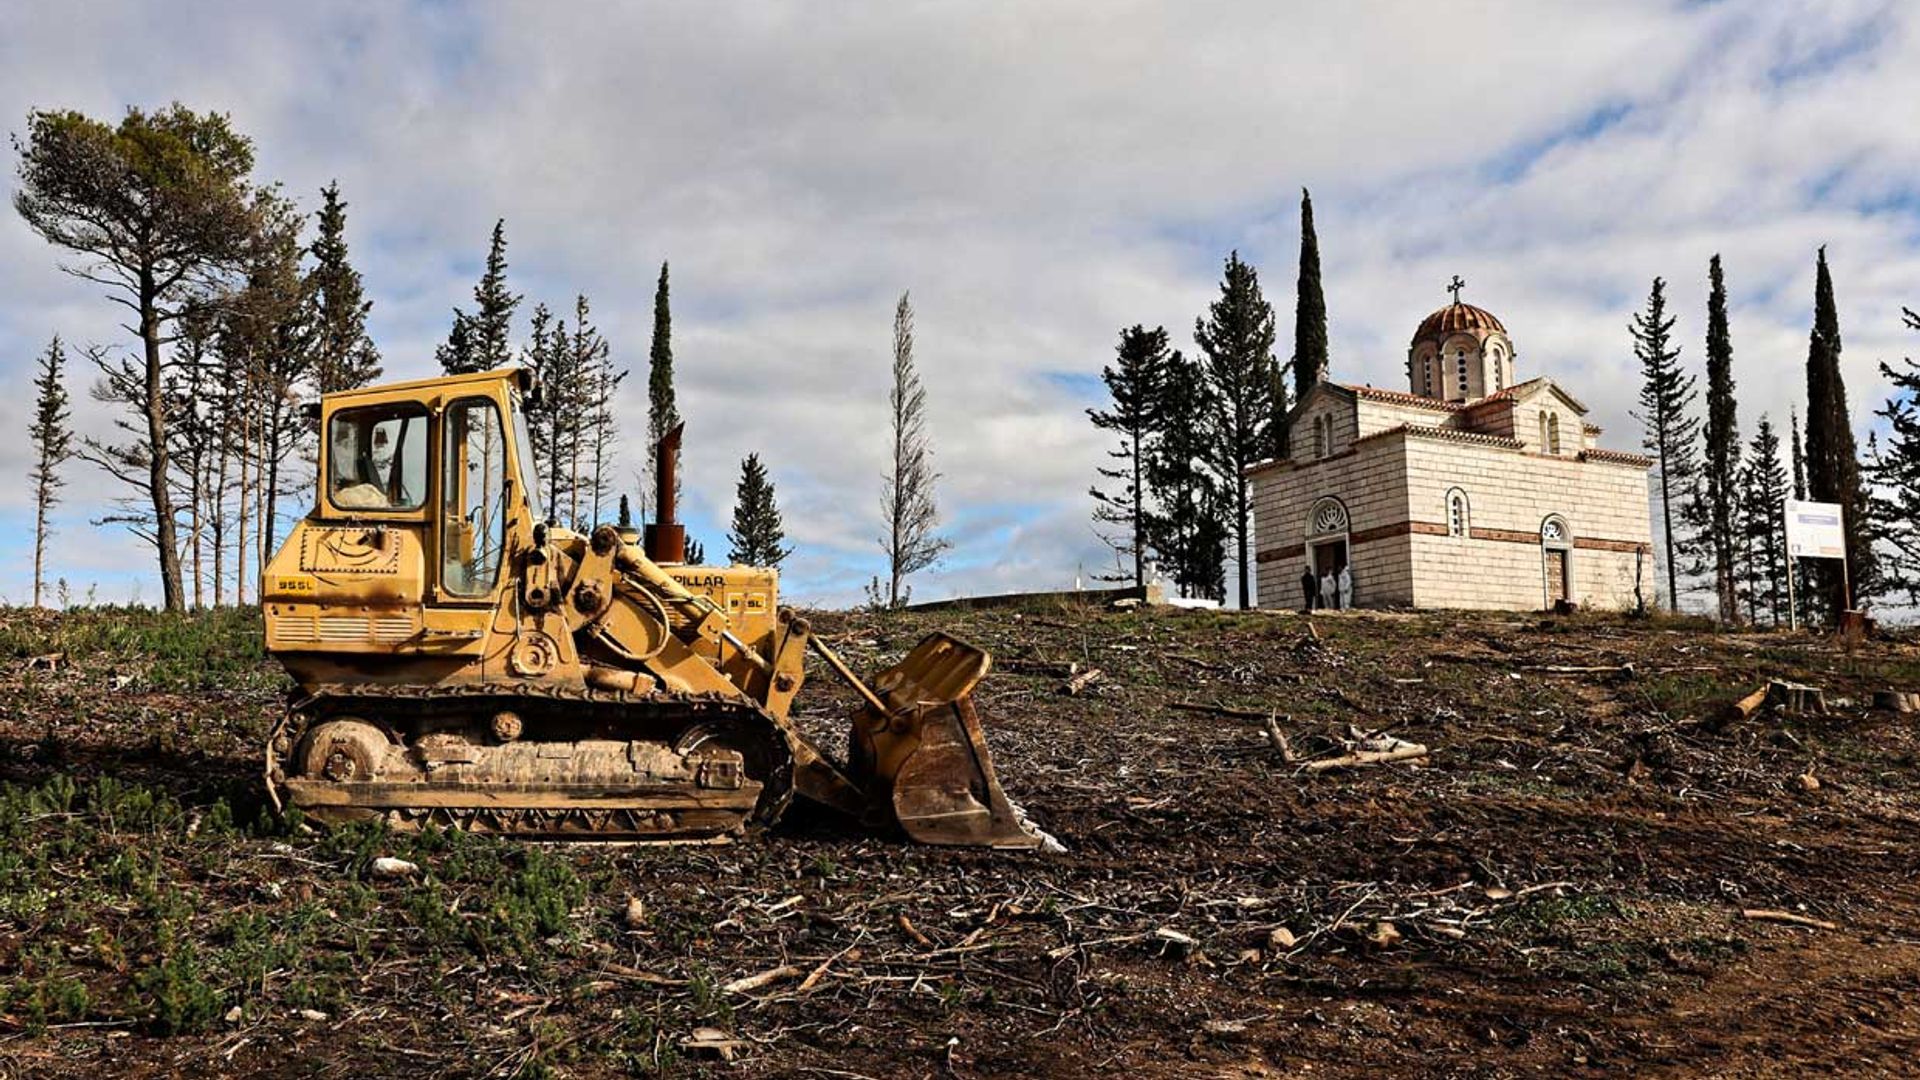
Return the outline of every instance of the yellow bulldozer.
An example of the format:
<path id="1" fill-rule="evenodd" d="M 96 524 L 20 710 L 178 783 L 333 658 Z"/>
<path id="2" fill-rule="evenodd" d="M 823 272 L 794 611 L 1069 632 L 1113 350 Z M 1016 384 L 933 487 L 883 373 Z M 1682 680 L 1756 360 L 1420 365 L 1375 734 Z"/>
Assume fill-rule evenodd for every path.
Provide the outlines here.
<path id="1" fill-rule="evenodd" d="M 941 633 L 930 636 L 869 683 L 860 679 L 798 613 L 779 606 L 774 569 L 687 565 L 674 507 L 678 429 L 658 448 L 657 521 L 644 534 L 603 524 L 584 535 L 542 517 L 527 414 L 537 392 L 527 371 L 509 368 L 326 394 L 317 408 L 320 438 L 316 503 L 268 564 L 261 590 L 268 648 L 298 684 L 286 713 L 268 737 L 265 780 L 273 803 L 327 824 L 376 817 L 397 828 L 446 827 L 552 839 L 706 840 L 773 825 L 796 793 L 864 823 L 934 845 L 1048 846 L 999 786 L 970 695 L 992 663 L 987 653 Z M 796 727 L 791 713 L 812 653 L 859 695 L 844 762 L 835 762 Z"/>

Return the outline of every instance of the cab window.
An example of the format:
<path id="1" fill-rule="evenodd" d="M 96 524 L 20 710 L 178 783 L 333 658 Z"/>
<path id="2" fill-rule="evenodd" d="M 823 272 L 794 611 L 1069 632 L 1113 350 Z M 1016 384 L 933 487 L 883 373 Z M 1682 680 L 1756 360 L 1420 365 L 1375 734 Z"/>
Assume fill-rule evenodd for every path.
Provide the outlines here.
<path id="1" fill-rule="evenodd" d="M 328 498 L 341 511 L 412 511 L 423 507 L 427 493 L 428 414 L 423 407 L 411 403 L 346 409 L 335 412 L 329 421 L 327 454 L 329 477 Z"/>
<path id="2" fill-rule="evenodd" d="M 507 444 L 499 410 L 490 399 L 479 398 L 457 401 L 448 407 L 443 418 L 442 534 L 441 538 L 442 586 L 455 595 L 480 596 L 493 591 L 504 555 L 508 519 Z"/>

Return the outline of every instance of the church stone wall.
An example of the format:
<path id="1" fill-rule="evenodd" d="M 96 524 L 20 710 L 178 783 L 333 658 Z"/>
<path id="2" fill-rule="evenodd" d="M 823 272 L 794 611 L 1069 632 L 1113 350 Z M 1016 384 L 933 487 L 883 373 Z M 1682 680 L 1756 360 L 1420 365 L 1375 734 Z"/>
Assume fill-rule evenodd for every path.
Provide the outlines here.
<path id="1" fill-rule="evenodd" d="M 1265 560 L 1255 564 L 1259 604 L 1270 607 L 1298 607 L 1301 601 L 1299 578 L 1308 558 L 1304 549 L 1309 529 L 1308 517 L 1315 503 L 1324 496 L 1338 497 L 1347 509 L 1349 537 L 1404 522 L 1407 517 L 1407 477 L 1403 437 L 1390 437 L 1359 444 L 1352 455 L 1312 464 L 1271 466 L 1254 475 L 1255 548 Z M 1415 601 L 1407 537 L 1403 535 L 1348 545 L 1357 601 L 1366 606 L 1409 606 Z"/>
<path id="2" fill-rule="evenodd" d="M 1637 560 L 1641 592 L 1652 601 L 1653 559 L 1635 553 L 1651 541 L 1645 468 L 1551 456 L 1472 442 L 1395 434 L 1359 444 L 1353 455 L 1317 463 L 1270 466 L 1253 478 L 1258 592 L 1262 605 L 1291 607 L 1299 605 L 1308 515 L 1317 499 L 1332 494 L 1346 504 L 1356 598 L 1361 605 L 1537 610 L 1545 604 L 1545 557 L 1538 537 L 1545 518 L 1556 513 L 1567 521 L 1574 537 L 1569 566 L 1574 601 L 1589 608 L 1633 607 Z M 1456 487 L 1467 493 L 1468 537 L 1447 536 L 1447 494 Z M 1363 416 L 1376 407 L 1369 401 L 1360 410 Z"/>
<path id="3" fill-rule="evenodd" d="M 1408 486 L 1413 522 L 1429 522 L 1445 533 L 1447 492 L 1456 487 L 1468 494 L 1470 538 L 1415 532 L 1411 539 L 1415 606 L 1530 610 L 1545 606 L 1544 554 L 1538 539 L 1545 518 L 1556 513 L 1567 521 L 1575 538 L 1570 565 L 1573 599 L 1585 607 L 1622 608 L 1634 606 L 1636 546 L 1651 543 L 1646 474 L 1644 468 L 1438 440 L 1422 440 L 1408 453 Z M 1641 570 L 1641 589 L 1651 599 L 1653 564 L 1647 555 Z"/>

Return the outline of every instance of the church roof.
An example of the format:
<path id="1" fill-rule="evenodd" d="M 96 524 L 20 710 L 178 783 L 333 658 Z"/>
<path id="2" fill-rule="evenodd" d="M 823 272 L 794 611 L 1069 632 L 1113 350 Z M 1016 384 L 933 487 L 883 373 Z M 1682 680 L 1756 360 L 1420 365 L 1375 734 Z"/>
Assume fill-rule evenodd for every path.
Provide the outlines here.
<path id="1" fill-rule="evenodd" d="M 1333 384 L 1360 397 L 1384 402 L 1432 409 L 1438 411 L 1458 411 L 1464 407 L 1464 403 L 1445 401 L 1411 393 L 1389 390 L 1368 385 L 1342 384 Z"/>
<path id="2" fill-rule="evenodd" d="M 1455 301 L 1433 312 L 1421 322 L 1412 339 L 1415 344 L 1422 340 L 1459 331 L 1506 332 L 1500 320 L 1490 312 L 1473 305 Z"/>

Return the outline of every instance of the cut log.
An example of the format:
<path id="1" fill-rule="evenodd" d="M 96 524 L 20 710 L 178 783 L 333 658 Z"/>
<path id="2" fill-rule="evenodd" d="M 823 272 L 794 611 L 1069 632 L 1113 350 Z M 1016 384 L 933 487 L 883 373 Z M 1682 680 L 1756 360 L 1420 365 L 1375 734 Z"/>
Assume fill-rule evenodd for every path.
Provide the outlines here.
<path id="1" fill-rule="evenodd" d="M 1781 923 L 1825 930 L 1840 930 L 1839 924 L 1783 910 L 1765 909 L 1744 909 L 1741 914 L 1748 920 Z"/>

